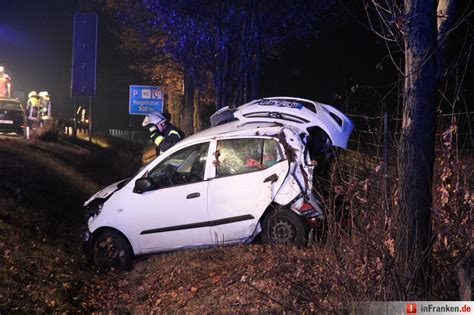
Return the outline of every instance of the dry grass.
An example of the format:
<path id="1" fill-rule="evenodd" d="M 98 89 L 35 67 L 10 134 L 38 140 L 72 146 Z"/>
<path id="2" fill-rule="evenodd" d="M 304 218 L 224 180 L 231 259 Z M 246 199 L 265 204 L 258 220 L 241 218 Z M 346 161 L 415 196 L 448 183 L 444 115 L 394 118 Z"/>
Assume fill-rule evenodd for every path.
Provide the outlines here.
<path id="1" fill-rule="evenodd" d="M 344 172 L 342 168 L 337 169 L 331 182 L 330 195 L 325 201 L 327 220 L 325 237 L 307 248 L 270 247 L 254 244 L 172 252 L 138 259 L 130 273 L 98 274 L 85 260 L 82 254 L 79 235 L 82 225 L 82 202 L 99 187 L 121 177 L 141 150 L 116 142 L 106 149 L 84 142 L 74 142 L 58 139 L 46 142 L 39 139 L 27 143 L 14 139 L 0 142 L 0 172 L 4 175 L 0 188 L 0 289 L 0 312 L 20 311 L 27 312 L 76 311 L 80 312 L 103 311 L 142 313 L 147 312 L 239 312 L 250 313 L 273 312 L 302 312 L 337 313 L 346 309 L 346 303 L 353 301 L 400 300 L 407 295 L 404 280 L 395 263 L 396 250 L 394 237 L 397 229 L 396 174 L 392 169 L 389 208 L 385 212 L 387 201 L 380 196 L 383 179 L 379 165 L 363 166 L 362 178 L 355 158 L 351 163 L 351 172 Z M 447 151 L 438 158 L 436 170 L 435 209 L 433 216 L 433 285 L 431 295 L 433 300 L 457 299 L 457 286 L 454 269 L 456 264 L 469 250 L 471 237 L 472 181 L 472 165 L 465 165 Z"/>
<path id="2" fill-rule="evenodd" d="M 90 310 L 88 301 L 96 289 L 95 284 L 100 281 L 92 267 L 87 264 L 82 254 L 80 232 L 84 225 L 82 204 L 89 196 L 111 180 L 125 177 L 124 171 L 131 167 L 114 168 L 118 154 L 111 150 L 101 149 L 80 141 L 74 142 L 64 139 L 50 139 L 43 141 L 38 138 L 27 141 L 19 138 L 1 139 L 0 146 L 0 173 L 2 177 L 0 184 L 0 270 L 0 313 L 14 311 L 20 312 L 81 311 Z M 133 159 L 122 160 L 122 165 L 132 164 Z M 90 168 L 99 164 L 103 166 L 100 171 Z"/>

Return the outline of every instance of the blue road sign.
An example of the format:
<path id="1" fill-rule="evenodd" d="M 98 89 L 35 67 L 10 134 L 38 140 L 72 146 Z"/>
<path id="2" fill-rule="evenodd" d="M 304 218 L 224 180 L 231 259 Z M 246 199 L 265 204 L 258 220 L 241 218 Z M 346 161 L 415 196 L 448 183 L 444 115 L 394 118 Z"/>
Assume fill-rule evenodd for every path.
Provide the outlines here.
<path id="1" fill-rule="evenodd" d="M 97 35 L 98 15 L 94 13 L 74 13 L 73 36 L 73 53 L 71 89 L 72 96 L 96 96 L 96 71 Z"/>
<path id="2" fill-rule="evenodd" d="M 151 112 L 162 112 L 163 106 L 163 97 L 161 89 L 157 86 L 153 86 L 131 85 L 129 93 L 129 114 L 141 115 L 145 115 Z"/>

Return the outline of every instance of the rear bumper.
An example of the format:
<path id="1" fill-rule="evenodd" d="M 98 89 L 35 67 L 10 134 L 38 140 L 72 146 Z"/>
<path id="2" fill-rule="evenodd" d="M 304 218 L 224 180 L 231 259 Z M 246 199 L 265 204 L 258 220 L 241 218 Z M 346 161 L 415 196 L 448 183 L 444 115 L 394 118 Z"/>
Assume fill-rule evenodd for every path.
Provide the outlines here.
<path id="1" fill-rule="evenodd" d="M 11 132 L 20 133 L 24 132 L 25 123 L 22 121 L 11 120 L 11 119 L 0 118 L 0 132 Z"/>
<path id="2" fill-rule="evenodd" d="M 311 228 L 317 229 L 320 225 L 322 220 L 324 220 L 324 215 L 317 211 L 313 209 L 311 210 L 302 212 L 301 214 Z"/>

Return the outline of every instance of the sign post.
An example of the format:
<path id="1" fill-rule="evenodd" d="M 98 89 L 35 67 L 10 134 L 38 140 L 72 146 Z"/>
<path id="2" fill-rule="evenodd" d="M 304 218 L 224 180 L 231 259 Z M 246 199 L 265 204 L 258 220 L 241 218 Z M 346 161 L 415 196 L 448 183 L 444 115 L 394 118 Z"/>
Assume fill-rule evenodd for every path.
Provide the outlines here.
<path id="1" fill-rule="evenodd" d="M 152 112 L 162 112 L 163 108 L 163 94 L 160 87 L 156 86 L 132 85 L 131 84 L 129 94 L 129 114 L 136 115 L 145 115 Z"/>
<path id="2" fill-rule="evenodd" d="M 98 17 L 97 13 L 75 13 L 73 23 L 73 44 L 71 80 L 71 93 L 75 100 L 75 106 L 74 111 L 77 112 L 77 96 L 89 96 L 89 141 L 92 142 L 92 97 L 96 95 L 96 79 L 97 47 L 97 39 Z M 76 136 L 77 128 L 76 115 L 74 118 L 74 137 Z"/>

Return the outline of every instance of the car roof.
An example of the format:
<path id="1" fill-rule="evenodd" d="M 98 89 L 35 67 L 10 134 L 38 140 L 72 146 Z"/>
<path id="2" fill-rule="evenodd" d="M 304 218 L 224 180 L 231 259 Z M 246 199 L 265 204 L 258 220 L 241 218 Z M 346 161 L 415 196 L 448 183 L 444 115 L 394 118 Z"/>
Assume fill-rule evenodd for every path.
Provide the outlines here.
<path id="1" fill-rule="evenodd" d="M 183 144 L 197 141 L 223 137 L 241 136 L 264 135 L 276 134 L 275 131 L 283 129 L 283 125 L 275 123 L 261 122 L 242 123 L 241 121 L 236 120 L 204 130 L 190 136 L 179 142 Z"/>

